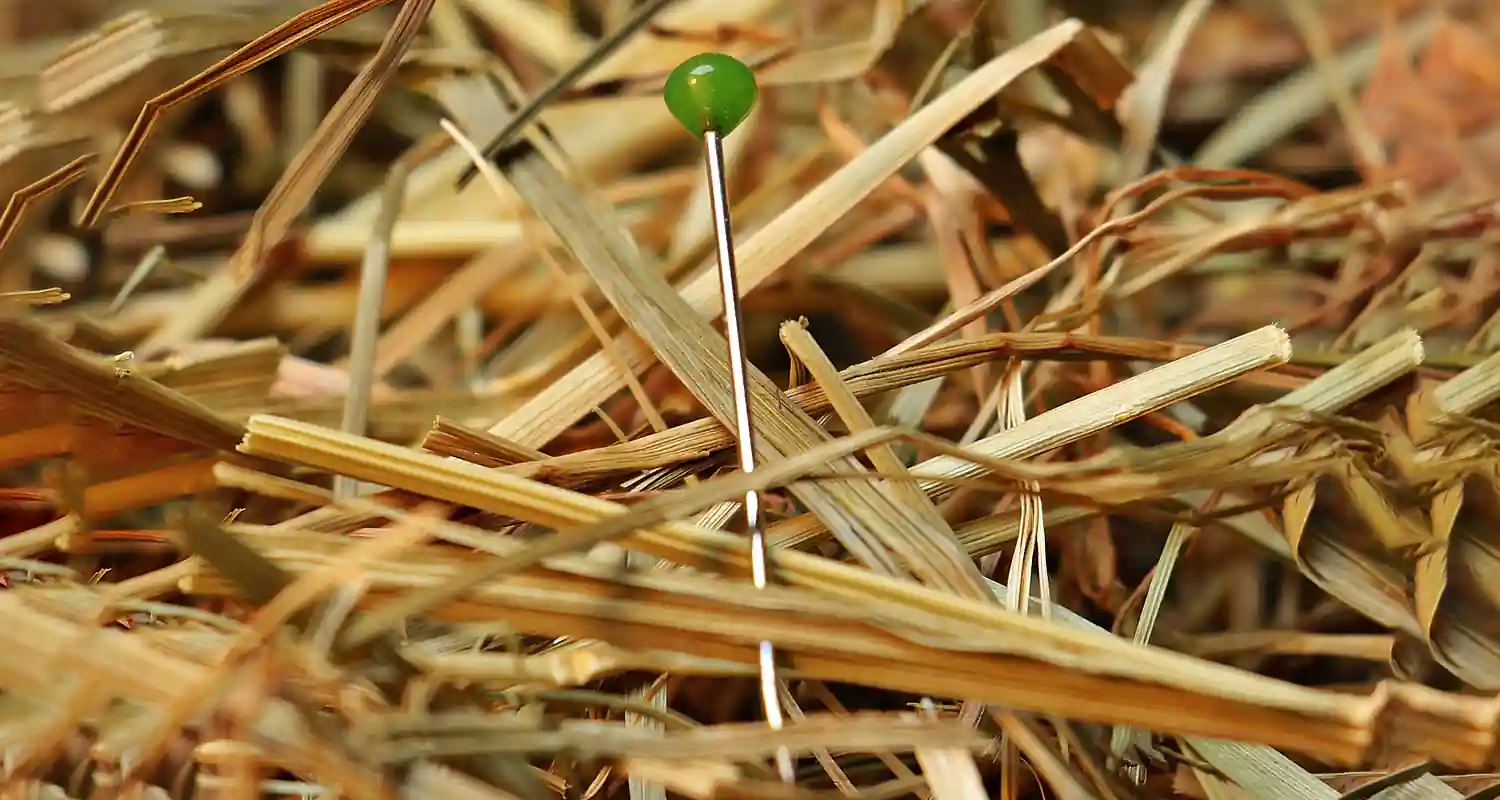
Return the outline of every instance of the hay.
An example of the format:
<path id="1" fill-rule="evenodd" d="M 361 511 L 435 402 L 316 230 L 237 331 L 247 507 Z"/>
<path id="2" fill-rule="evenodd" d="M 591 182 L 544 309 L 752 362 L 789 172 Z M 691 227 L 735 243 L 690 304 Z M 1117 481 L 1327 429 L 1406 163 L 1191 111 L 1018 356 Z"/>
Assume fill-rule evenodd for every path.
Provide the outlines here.
<path id="1" fill-rule="evenodd" d="M 1284 17 L 1224 4 L 1123 2 L 1082 22 L 1040 2 L 539 2 L 531 0 L 239 0 L 221 5 L 145 0 L 123 8 L 64 1 L 73 22 L 18 13 L 0 76 L 0 342 L 0 763 L 7 797 L 694 798 L 749 797 L 1454 797 L 1490 791 L 1500 762 L 1500 548 L 1490 531 L 1500 497 L 1493 123 L 1500 113 L 1480 90 L 1454 102 L 1443 87 L 1485 85 L 1500 17 L 1483 5 L 1292 3 Z M 762 466 L 749 476 L 730 468 L 732 406 L 701 168 L 655 94 L 678 60 L 708 48 L 739 54 L 762 77 L 763 103 L 728 142 Z M 774 586 L 755 590 L 736 504 L 752 488 L 768 501 Z M 779 691 L 789 724 L 774 731 L 754 711 L 757 643 L 786 655 Z M 797 783 L 781 784 L 766 763 L 781 750 L 797 758 Z M 1259 61 L 1213 46 L 1228 36 L 1258 43 Z"/>

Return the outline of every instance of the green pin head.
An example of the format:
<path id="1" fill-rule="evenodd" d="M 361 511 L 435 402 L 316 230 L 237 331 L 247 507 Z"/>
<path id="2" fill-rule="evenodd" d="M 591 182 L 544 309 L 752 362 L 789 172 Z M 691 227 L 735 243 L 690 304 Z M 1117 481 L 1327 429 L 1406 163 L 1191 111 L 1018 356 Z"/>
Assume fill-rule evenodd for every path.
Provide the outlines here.
<path id="1" fill-rule="evenodd" d="M 757 101 L 758 90 L 754 74 L 745 64 L 730 56 L 717 53 L 704 53 L 684 61 L 669 75 L 664 88 L 664 99 L 669 110 L 691 134 L 700 139 L 708 130 L 726 136 L 743 122 Z"/>

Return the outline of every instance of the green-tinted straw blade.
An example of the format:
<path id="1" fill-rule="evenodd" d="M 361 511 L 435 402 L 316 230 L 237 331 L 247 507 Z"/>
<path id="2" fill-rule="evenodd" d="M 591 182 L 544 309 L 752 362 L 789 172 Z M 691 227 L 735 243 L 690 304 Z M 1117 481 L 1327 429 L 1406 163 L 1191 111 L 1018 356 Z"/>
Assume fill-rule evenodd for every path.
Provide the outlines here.
<path id="1" fill-rule="evenodd" d="M 754 74 L 748 66 L 731 56 L 718 53 L 703 53 L 688 59 L 674 69 L 665 83 L 664 98 L 669 110 L 691 134 L 700 138 L 711 130 L 722 136 L 730 133 L 744 121 L 757 101 L 758 90 Z"/>

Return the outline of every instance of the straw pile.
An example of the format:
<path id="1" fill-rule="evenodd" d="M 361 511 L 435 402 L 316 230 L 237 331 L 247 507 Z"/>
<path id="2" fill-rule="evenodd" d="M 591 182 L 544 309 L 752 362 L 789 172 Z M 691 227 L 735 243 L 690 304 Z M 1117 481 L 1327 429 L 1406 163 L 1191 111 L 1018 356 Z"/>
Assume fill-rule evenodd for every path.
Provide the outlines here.
<path id="1" fill-rule="evenodd" d="M 1083 3 L 867 0 L 863 2 L 386 0 L 12 4 L 0 85 L 3 268 L 0 272 L 0 766 L 6 797 L 773 798 L 1456 798 L 1500 795 L 1500 544 L 1493 532 L 1500 499 L 1500 288 L 1494 123 L 1500 13 L 1483 2 Z M 728 142 L 762 468 L 734 470 L 730 387 L 702 165 L 657 96 L 666 71 L 700 50 L 732 52 L 757 68 L 763 102 Z M 760 489 L 771 511 L 772 587 L 753 589 L 737 502 Z M 756 699 L 756 643 L 778 647 L 785 728 L 767 726 Z M 491 164 L 478 150 L 539 96 L 541 116 Z M 781 748 L 798 759 L 796 784 L 778 782 L 768 760 Z"/>

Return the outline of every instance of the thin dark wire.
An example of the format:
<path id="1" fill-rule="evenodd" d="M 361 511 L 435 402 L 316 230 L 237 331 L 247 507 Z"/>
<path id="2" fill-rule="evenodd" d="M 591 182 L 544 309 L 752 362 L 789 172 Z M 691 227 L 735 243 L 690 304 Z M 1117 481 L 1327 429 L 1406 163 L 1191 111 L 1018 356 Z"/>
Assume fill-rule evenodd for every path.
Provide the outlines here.
<path id="1" fill-rule="evenodd" d="M 653 18 L 675 0 L 648 0 L 630 19 L 600 42 L 594 49 L 563 72 L 537 94 L 511 118 L 498 134 L 481 149 L 486 160 L 495 161 L 512 139 L 560 94 L 567 90 L 587 72 L 609 56 L 641 29 L 647 26 Z M 477 168 L 471 165 L 460 177 L 458 184 L 461 188 L 477 175 Z"/>
<path id="2" fill-rule="evenodd" d="M 740 466 L 744 473 L 753 472 L 756 464 L 749 396 L 749 371 L 745 350 L 734 256 L 732 230 L 722 138 L 716 131 L 707 131 L 704 136 L 712 212 L 716 235 L 720 281 L 729 351 L 732 388 L 735 404 L 736 429 Z M 751 549 L 752 581 L 757 590 L 765 588 L 769 582 L 767 548 L 759 492 L 752 490 L 745 494 L 744 508 Z M 767 639 L 759 643 L 760 690 L 768 724 L 774 729 L 780 729 L 784 723 L 778 688 L 776 656 L 773 644 Z M 788 751 L 781 747 L 776 754 L 777 770 L 783 781 L 794 782 L 793 765 Z"/>

